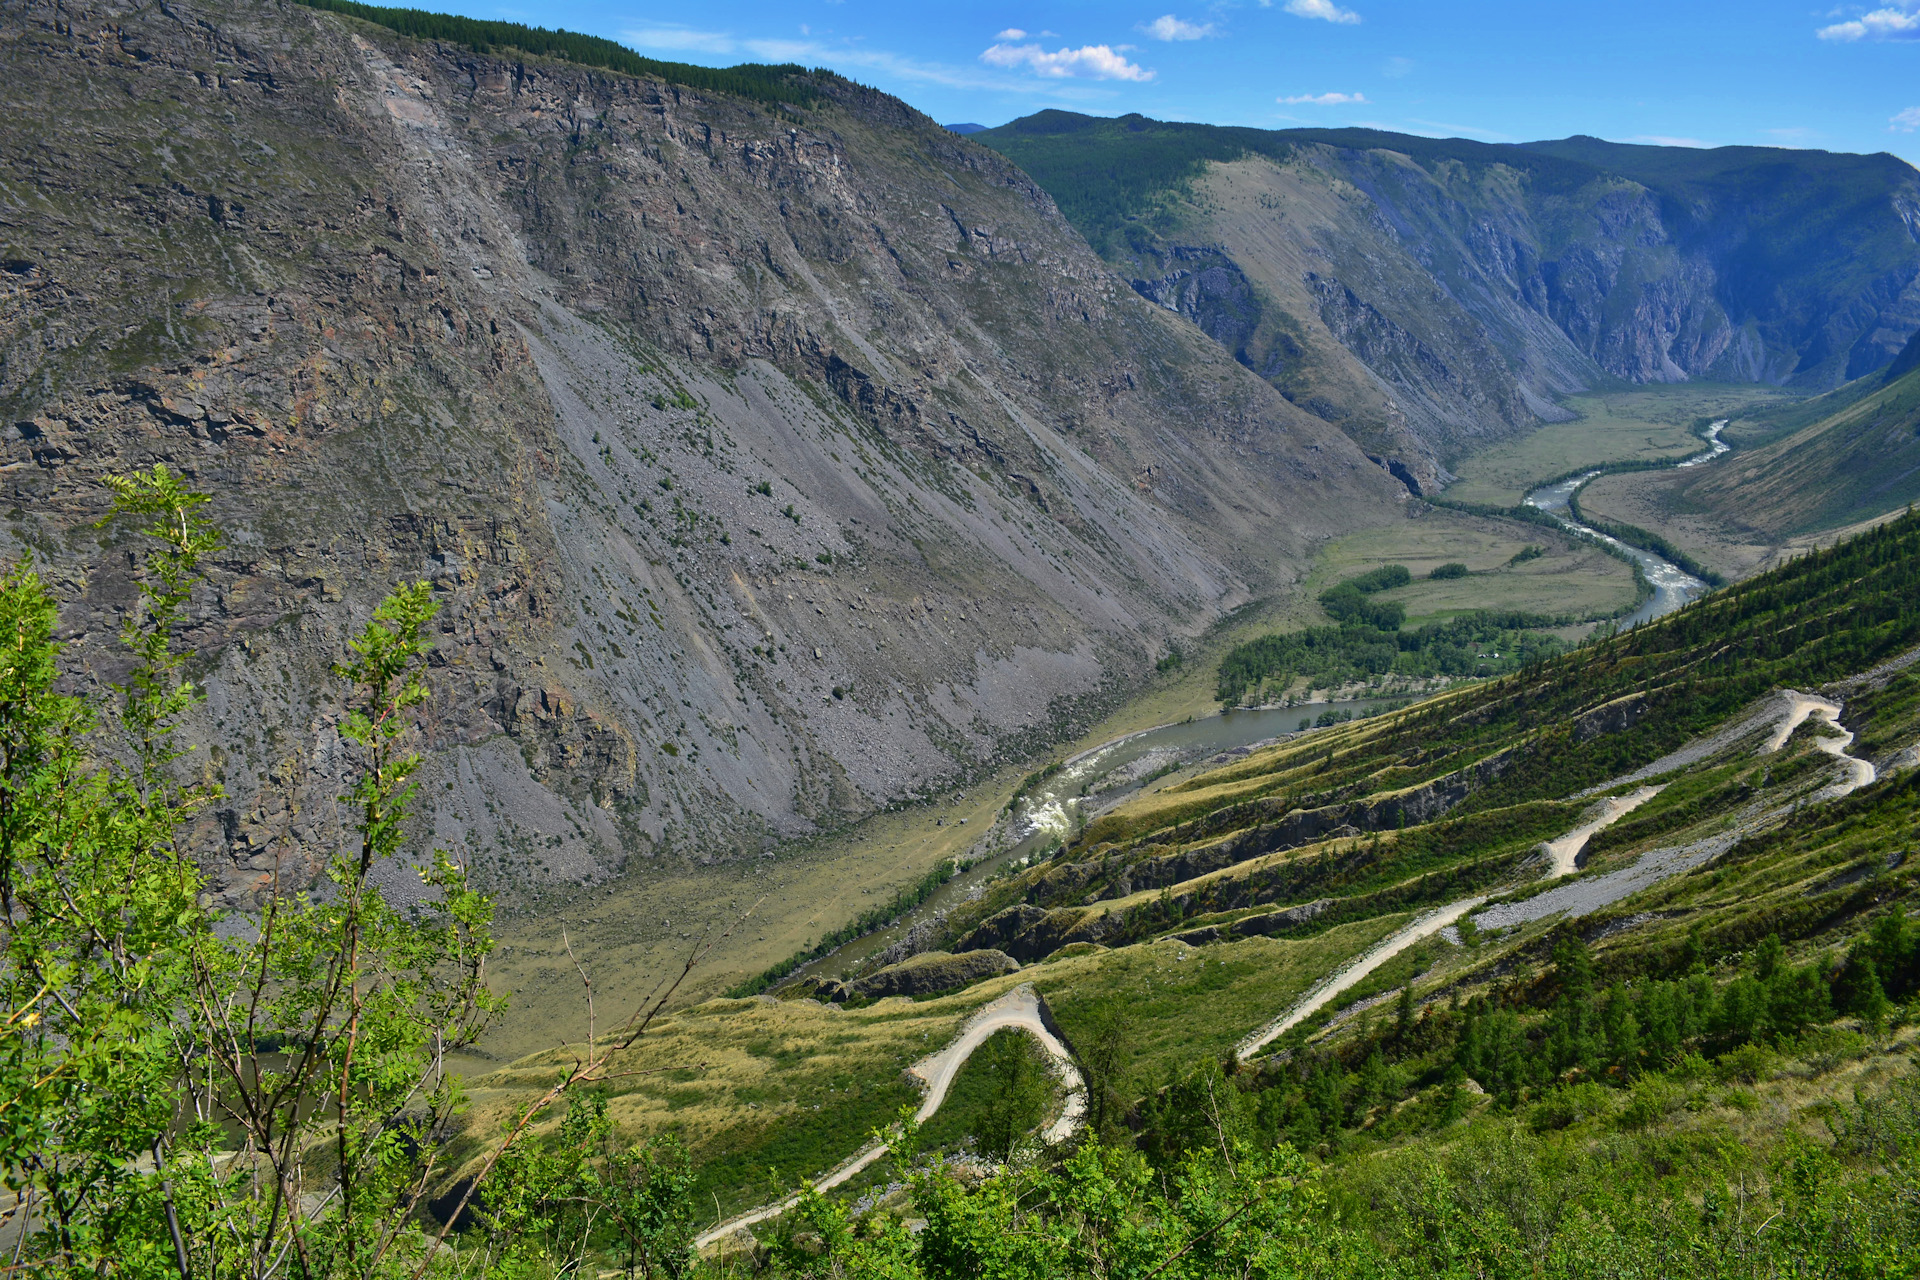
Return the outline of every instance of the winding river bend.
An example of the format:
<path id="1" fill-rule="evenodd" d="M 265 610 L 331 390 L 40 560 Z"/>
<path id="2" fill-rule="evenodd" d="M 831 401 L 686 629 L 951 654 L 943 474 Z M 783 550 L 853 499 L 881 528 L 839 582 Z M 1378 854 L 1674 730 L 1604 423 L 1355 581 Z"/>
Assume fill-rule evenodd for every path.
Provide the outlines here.
<path id="1" fill-rule="evenodd" d="M 1526 493 L 1525 503 L 1554 517 L 1559 523 L 1578 534 L 1623 551 L 1638 563 L 1653 588 L 1653 595 L 1616 624 L 1623 629 L 1670 613 L 1699 597 L 1707 584 L 1655 553 L 1631 545 L 1574 520 L 1571 513 L 1572 494 L 1604 472 L 1597 469 Z M 1729 420 L 1721 419 L 1710 424 L 1704 437 L 1710 448 L 1673 464 L 1676 470 L 1706 465 L 1732 449 L 1720 437 Z"/>

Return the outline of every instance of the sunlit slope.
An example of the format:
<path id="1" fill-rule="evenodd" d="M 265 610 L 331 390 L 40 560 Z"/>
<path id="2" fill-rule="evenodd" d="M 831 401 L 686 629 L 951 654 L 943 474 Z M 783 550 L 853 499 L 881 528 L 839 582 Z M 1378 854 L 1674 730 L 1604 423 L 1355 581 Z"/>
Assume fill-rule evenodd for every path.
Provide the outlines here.
<path id="1" fill-rule="evenodd" d="M 1710 510 L 1734 523 L 1775 539 L 1846 525 L 1903 507 L 1920 497 L 1920 368 L 1912 358 L 1920 349 L 1918 337 L 1894 368 L 1906 370 L 1897 376 L 1873 375 L 1834 395 L 1836 400 L 1851 400 L 1809 424 L 1788 428 L 1760 447 L 1733 455 L 1719 468 L 1705 468 L 1672 484 L 1672 505 L 1678 510 Z"/>
<path id="2" fill-rule="evenodd" d="M 1276 1004 L 1292 1000 L 1405 920 L 1395 914 L 1297 939 L 1250 938 L 1219 949 L 1200 965 L 1175 945 L 1065 955 L 945 996 L 915 1001 L 900 996 L 850 1010 L 805 999 L 714 1000 L 672 1014 L 632 1048 L 611 1058 L 610 1112 L 625 1134 L 676 1133 L 687 1143 L 700 1170 L 699 1202 L 728 1214 L 768 1200 L 851 1156 L 917 1095 L 902 1075 L 908 1066 L 950 1041 L 970 1013 L 1026 981 L 1043 995 L 1069 1041 L 1083 1036 L 1098 1005 L 1123 1000 L 1141 1019 L 1135 1047 L 1141 1069 L 1156 1075 L 1183 1064 L 1195 1053 L 1225 1056 L 1236 1040 L 1265 1023 Z M 510 1112 L 550 1085 L 556 1071 L 572 1064 L 574 1049 L 563 1048 L 529 1057 L 472 1082 L 474 1108 L 468 1132 L 490 1138 Z"/>
<path id="3" fill-rule="evenodd" d="M 1510 146 L 1355 129 L 1264 130 L 1157 121 L 1135 114 L 1108 120 L 1050 109 L 975 136 L 1035 176 L 1094 247 L 1144 295 L 1190 319 L 1291 399 L 1339 425 L 1422 493 L 1444 485 L 1455 461 L 1492 442 L 1565 415 L 1555 398 L 1618 379 L 1640 384 L 1708 380 L 1823 391 L 1886 365 L 1913 331 L 1912 283 L 1920 251 L 1901 212 L 1920 190 L 1920 174 L 1898 158 L 1770 148 L 1695 149 L 1615 145 L 1588 138 Z"/>
<path id="4" fill-rule="evenodd" d="M 1130 1017 L 1134 1084 L 1144 1091 L 1196 1059 L 1219 1060 L 1440 906 L 1460 931 L 1422 935 L 1259 1052 L 1356 1071 L 1369 1042 L 1368 1004 L 1401 989 L 1436 1027 L 1477 997 L 1522 1010 L 1539 1003 L 1553 946 L 1571 932 L 1588 941 L 1598 976 L 1624 982 L 1739 953 L 1776 934 L 1800 956 L 1836 958 L 1885 905 L 1911 897 L 1917 861 L 1910 858 L 1920 785 L 1920 516 L 1911 516 L 1716 594 L 1671 617 L 1486 685 L 1465 688 L 1393 714 L 1293 737 L 1168 783 L 1109 812 L 1048 860 L 989 883 L 984 896 L 947 917 L 940 950 L 1004 949 L 1023 967 L 955 991 L 834 1006 L 804 996 L 814 984 L 678 1011 L 616 1061 L 611 1110 L 625 1133 L 679 1132 L 701 1165 L 701 1198 L 721 1218 L 841 1162 L 915 1095 L 902 1070 L 952 1040 L 970 1013 L 1027 981 L 1049 1002 L 1066 1041 L 1082 1051 L 1116 1006 Z M 475 1135 L 487 1132 L 571 1058 L 563 1051 L 535 1056 L 475 1082 Z M 1795 688 L 1840 705 L 1850 754 L 1876 776 L 1864 786 L 1817 721 L 1791 722 Z M 1593 823 L 1597 799 L 1607 793 L 1640 797 L 1612 826 Z M 1596 835 L 1550 858 L 1542 846 L 1584 826 Z M 1670 869 L 1634 880 L 1630 873 L 1664 858 Z M 1405 1124 L 1447 1123 L 1413 1107 Z"/>
<path id="5" fill-rule="evenodd" d="M 1199 913 L 1254 912 L 1260 929 L 1286 933 L 1429 903 L 1513 880 L 1541 842 L 1575 826 L 1587 789 L 1604 786 L 1746 715 L 1777 687 L 1807 688 L 1855 675 L 1920 644 L 1920 518 L 1910 518 L 1710 597 L 1677 615 L 1497 682 L 1460 690 L 1398 713 L 1285 740 L 1220 769 L 1175 781 L 1106 813 L 1049 862 L 1007 882 L 949 921 L 953 949 L 992 945 L 1024 959 L 1076 941 L 1114 945 L 1190 925 Z M 1890 754 L 1907 722 L 1899 718 L 1865 736 Z"/>

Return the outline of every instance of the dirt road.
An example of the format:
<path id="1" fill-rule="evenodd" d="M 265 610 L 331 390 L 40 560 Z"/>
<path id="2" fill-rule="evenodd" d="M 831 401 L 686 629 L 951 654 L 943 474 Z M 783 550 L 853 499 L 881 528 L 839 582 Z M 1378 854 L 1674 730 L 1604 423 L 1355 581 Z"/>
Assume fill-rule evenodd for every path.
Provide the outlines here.
<path id="1" fill-rule="evenodd" d="M 1053 1030 L 1043 1002 L 1032 984 L 1024 982 L 976 1011 L 947 1046 L 909 1067 L 909 1074 L 926 1084 L 926 1092 L 914 1118 L 922 1123 L 937 1112 L 960 1069 L 975 1050 L 996 1032 L 1006 1029 L 1020 1030 L 1036 1037 L 1068 1094 L 1062 1113 L 1042 1135 L 1047 1143 L 1058 1143 L 1073 1135 L 1085 1118 L 1087 1099 L 1085 1084 L 1068 1047 Z M 741 1230 L 787 1212 L 799 1202 L 796 1195 L 724 1221 L 695 1239 L 696 1247 L 703 1249 Z M 841 1185 L 880 1159 L 887 1152 L 884 1143 L 873 1142 L 814 1182 L 814 1190 L 823 1192 Z"/>

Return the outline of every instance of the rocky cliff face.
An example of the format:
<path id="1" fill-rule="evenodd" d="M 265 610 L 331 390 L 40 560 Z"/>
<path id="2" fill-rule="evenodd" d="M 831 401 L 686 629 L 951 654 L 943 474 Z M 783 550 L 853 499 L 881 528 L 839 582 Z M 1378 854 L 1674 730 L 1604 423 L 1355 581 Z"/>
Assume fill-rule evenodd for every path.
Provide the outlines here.
<path id="1" fill-rule="evenodd" d="M 1669 382 L 1700 378 L 1828 388 L 1886 364 L 1920 324 L 1920 174 L 1895 158 L 1737 147 L 1710 151 L 1624 146 L 1586 139 L 1508 147 L 1353 130 L 1269 132 L 1044 113 L 983 134 L 1074 207 L 1082 229 L 1146 298 L 1186 315 L 1294 401 L 1335 422 L 1423 493 L 1447 482 L 1446 460 L 1538 421 L 1564 418 L 1553 397 L 1603 381 Z M 1066 184 L 1097 188 L 1094 197 L 1071 197 Z M 1192 158 L 1184 172 L 1165 160 L 1170 153 Z"/>
<path id="2" fill-rule="evenodd" d="M 1313 540 L 1390 511 L 1400 487 L 1336 429 L 1291 404 L 1184 320 L 1141 298 L 1088 251 L 1041 190 L 1010 164 L 889 99 L 827 76 L 806 86 L 812 105 L 779 108 L 571 66 L 482 56 L 285 4 L 196 0 L 156 7 L 97 0 L 12 6 L 0 18 L 6 207 L 0 213 L 0 370 L 9 558 L 25 550 L 62 587 L 74 657 L 108 679 L 137 549 L 128 530 L 97 531 L 103 473 L 166 460 L 213 494 L 229 540 L 194 622 L 209 696 L 194 730 L 229 799 L 196 833 L 227 901 L 248 902 L 278 867 L 310 868 L 339 832 L 330 801 L 346 761 L 328 663 L 394 581 L 427 576 L 442 603 L 423 822 L 497 885 L 604 879 L 631 856 L 729 857 L 914 794 L 1050 741 L 1145 672 L 1169 644 L 1253 595 L 1285 587 Z"/>

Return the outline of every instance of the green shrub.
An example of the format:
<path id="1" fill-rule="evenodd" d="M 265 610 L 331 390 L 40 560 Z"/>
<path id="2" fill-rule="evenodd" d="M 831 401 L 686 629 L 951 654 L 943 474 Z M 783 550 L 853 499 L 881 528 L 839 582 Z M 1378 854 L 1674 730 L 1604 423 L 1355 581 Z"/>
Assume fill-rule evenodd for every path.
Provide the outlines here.
<path id="1" fill-rule="evenodd" d="M 1614 1091 L 1592 1082 L 1581 1082 L 1551 1092 L 1528 1112 L 1528 1123 L 1536 1133 L 1563 1129 L 1586 1119 L 1610 1115 L 1614 1108 Z"/>
<path id="2" fill-rule="evenodd" d="M 1339 587 L 1351 587 L 1364 595 L 1409 585 L 1412 580 L 1411 572 L 1404 565 L 1391 564 L 1381 566 L 1340 583 Z"/>
<path id="3" fill-rule="evenodd" d="M 1723 1054 L 1715 1061 L 1715 1075 L 1721 1083 L 1757 1084 L 1773 1075 L 1778 1062 L 1777 1055 L 1765 1046 L 1757 1043 L 1747 1043 Z"/>
<path id="4" fill-rule="evenodd" d="M 1629 1130 L 1644 1130 L 1664 1120 L 1683 1106 L 1685 1101 L 1685 1091 L 1677 1084 L 1656 1073 L 1650 1073 L 1635 1080 L 1631 1088 L 1628 1103 L 1619 1116 L 1620 1127 Z"/>
<path id="5" fill-rule="evenodd" d="M 1808 1030 L 1799 1037 L 1794 1047 L 1795 1053 L 1805 1061 L 1817 1075 L 1830 1072 L 1846 1062 L 1863 1057 L 1870 1047 L 1867 1039 L 1858 1033 L 1838 1026 L 1820 1026 Z"/>

